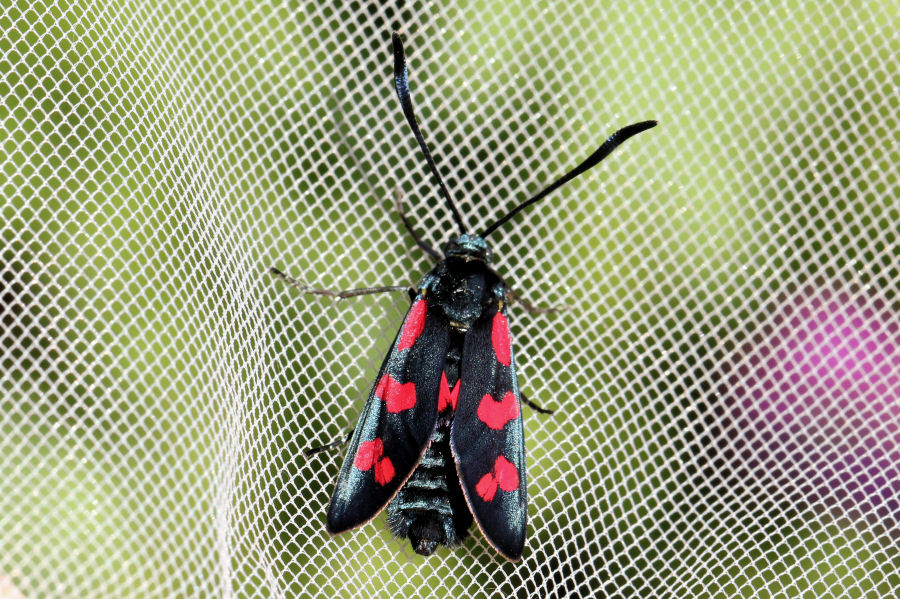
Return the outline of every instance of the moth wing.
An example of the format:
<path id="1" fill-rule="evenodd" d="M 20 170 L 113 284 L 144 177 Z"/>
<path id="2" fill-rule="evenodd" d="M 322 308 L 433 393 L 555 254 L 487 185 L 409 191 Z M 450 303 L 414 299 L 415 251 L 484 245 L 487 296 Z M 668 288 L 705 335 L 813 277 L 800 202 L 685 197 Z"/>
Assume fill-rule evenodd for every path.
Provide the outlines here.
<path id="1" fill-rule="evenodd" d="M 365 523 L 383 509 L 416 467 L 435 428 L 437 419 L 437 401 L 443 365 L 449 342 L 449 324 L 439 307 L 431 307 L 420 291 L 414 300 L 383 364 L 356 426 L 330 502 L 327 517 L 327 530 L 334 534 L 346 531 Z"/>
<path id="2" fill-rule="evenodd" d="M 498 302 L 484 311 L 479 319 L 466 333 L 460 367 L 460 393 L 451 431 L 451 445 L 463 491 L 470 509 L 479 527 L 489 542 L 504 556 L 513 561 L 520 559 L 523 550 L 527 523 L 527 500 L 524 443 L 520 396 L 511 346 L 506 307 Z"/>

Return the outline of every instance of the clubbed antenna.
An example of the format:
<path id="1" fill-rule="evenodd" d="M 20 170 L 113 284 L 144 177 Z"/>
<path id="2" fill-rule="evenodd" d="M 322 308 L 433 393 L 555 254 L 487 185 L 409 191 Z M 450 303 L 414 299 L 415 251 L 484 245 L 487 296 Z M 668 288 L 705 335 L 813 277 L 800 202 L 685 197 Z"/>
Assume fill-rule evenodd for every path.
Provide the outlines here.
<path id="1" fill-rule="evenodd" d="M 592 154 L 580 164 L 533 197 L 521 203 L 503 217 L 491 225 L 480 236 L 485 238 L 525 208 L 541 200 L 560 187 L 595 166 L 626 140 L 635 135 L 657 125 L 656 121 L 651 120 L 630 125 L 615 132 Z"/>

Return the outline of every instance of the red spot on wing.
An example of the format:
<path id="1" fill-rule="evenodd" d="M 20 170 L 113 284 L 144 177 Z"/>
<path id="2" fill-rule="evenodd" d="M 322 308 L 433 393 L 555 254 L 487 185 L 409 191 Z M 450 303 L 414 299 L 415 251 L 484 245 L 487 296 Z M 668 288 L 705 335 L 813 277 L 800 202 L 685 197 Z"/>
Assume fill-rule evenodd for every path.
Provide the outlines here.
<path id="1" fill-rule="evenodd" d="M 374 476 L 375 480 L 379 485 L 383 486 L 392 480 L 395 474 L 395 470 L 389 457 L 383 456 L 383 441 L 379 438 L 361 443 L 354 461 L 354 466 L 361 471 L 368 471 L 374 467 Z"/>
<path id="2" fill-rule="evenodd" d="M 397 351 L 402 351 L 413 346 L 415 342 L 421 334 L 424 328 L 427 309 L 427 305 L 425 299 L 419 299 L 412 307 L 409 312 L 398 343 Z"/>
<path id="3" fill-rule="evenodd" d="M 392 462 L 389 457 L 385 457 L 375 464 L 374 473 L 375 480 L 379 485 L 384 486 L 393 479 L 395 472 Z"/>
<path id="4" fill-rule="evenodd" d="M 356 468 L 362 471 L 367 471 L 381 458 L 383 451 L 383 444 L 381 438 L 377 438 L 373 440 L 361 443 L 358 449 L 354 464 Z"/>
<path id="5" fill-rule="evenodd" d="M 492 344 L 498 361 L 504 365 L 509 366 L 511 362 L 511 345 L 509 333 L 508 318 L 499 312 L 494 315 L 492 326 Z"/>
<path id="6" fill-rule="evenodd" d="M 502 429 L 509 421 L 518 417 L 520 412 L 518 402 L 512 391 L 507 391 L 502 400 L 497 403 L 490 394 L 485 394 L 482 399 L 477 411 L 478 418 L 491 429 L 498 430 Z"/>
<path id="7" fill-rule="evenodd" d="M 519 486 L 519 476 L 517 468 L 504 456 L 500 455 L 496 460 L 492 471 L 485 474 L 478 482 L 475 487 L 476 492 L 484 501 L 489 502 L 493 500 L 497 492 L 498 488 L 506 492 L 511 492 L 517 490 Z"/>
<path id="8" fill-rule="evenodd" d="M 396 413 L 413 408 L 416 403 L 416 392 L 414 383 L 410 382 L 405 383 L 401 383 L 388 374 L 384 374 L 375 387 L 375 397 L 385 402 L 388 413 Z"/>
<path id="9" fill-rule="evenodd" d="M 378 399 L 382 399 L 384 396 L 386 387 L 390 376 L 386 374 L 379 380 L 376 386 L 374 394 Z"/>
<path id="10" fill-rule="evenodd" d="M 515 466 L 501 454 L 495 462 L 494 470 L 494 474 L 498 482 L 499 487 L 506 492 L 510 492 L 518 489 L 519 483 L 519 475 Z"/>
<path id="11" fill-rule="evenodd" d="M 442 376 L 440 384 L 438 403 L 438 411 L 440 412 L 449 407 L 451 409 L 455 411 L 458 403 L 458 399 L 460 391 L 460 386 L 461 380 L 457 380 L 456 384 L 452 390 L 449 388 L 449 384 L 446 376 L 446 372 L 442 372 Z"/>
<path id="12" fill-rule="evenodd" d="M 480 479 L 475 488 L 476 492 L 484 501 L 488 502 L 492 501 L 497 492 L 498 486 L 497 480 L 495 478 L 492 473 L 487 473 Z"/>

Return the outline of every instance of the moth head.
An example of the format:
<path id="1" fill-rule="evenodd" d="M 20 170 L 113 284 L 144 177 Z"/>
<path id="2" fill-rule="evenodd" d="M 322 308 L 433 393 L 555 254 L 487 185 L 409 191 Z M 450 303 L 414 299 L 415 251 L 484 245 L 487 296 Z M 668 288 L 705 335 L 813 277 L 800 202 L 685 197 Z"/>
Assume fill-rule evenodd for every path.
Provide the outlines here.
<path id="1" fill-rule="evenodd" d="M 451 240 L 444 246 L 444 254 L 446 258 L 455 257 L 459 257 L 468 260 L 479 260 L 489 264 L 492 259 L 492 252 L 490 248 L 483 237 L 475 235 L 463 234 Z"/>

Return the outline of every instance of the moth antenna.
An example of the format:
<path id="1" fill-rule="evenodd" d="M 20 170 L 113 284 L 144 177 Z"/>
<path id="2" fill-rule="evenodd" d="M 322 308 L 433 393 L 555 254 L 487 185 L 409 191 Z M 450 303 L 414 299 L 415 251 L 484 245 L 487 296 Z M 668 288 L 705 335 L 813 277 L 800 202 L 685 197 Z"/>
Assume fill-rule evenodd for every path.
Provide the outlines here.
<path id="1" fill-rule="evenodd" d="M 441 177 L 418 125 L 414 112 L 409 89 L 407 67 L 402 42 L 400 36 L 396 31 L 392 33 L 392 42 L 394 57 L 394 83 L 405 117 L 413 131 L 419 145 L 425 156 L 431 172 L 439 184 L 440 191 L 451 210 L 454 218 L 459 227 L 462 234 L 466 234 L 466 229 L 460 214 L 455 206 Z"/>
<path id="2" fill-rule="evenodd" d="M 480 236 L 485 238 L 524 209 L 543 199 L 554 191 L 573 179 L 592 168 L 604 159 L 626 140 L 635 135 L 657 125 L 657 121 L 651 120 L 626 126 L 612 134 L 599 148 L 580 164 L 531 198 L 523 202 L 490 226 Z"/>

